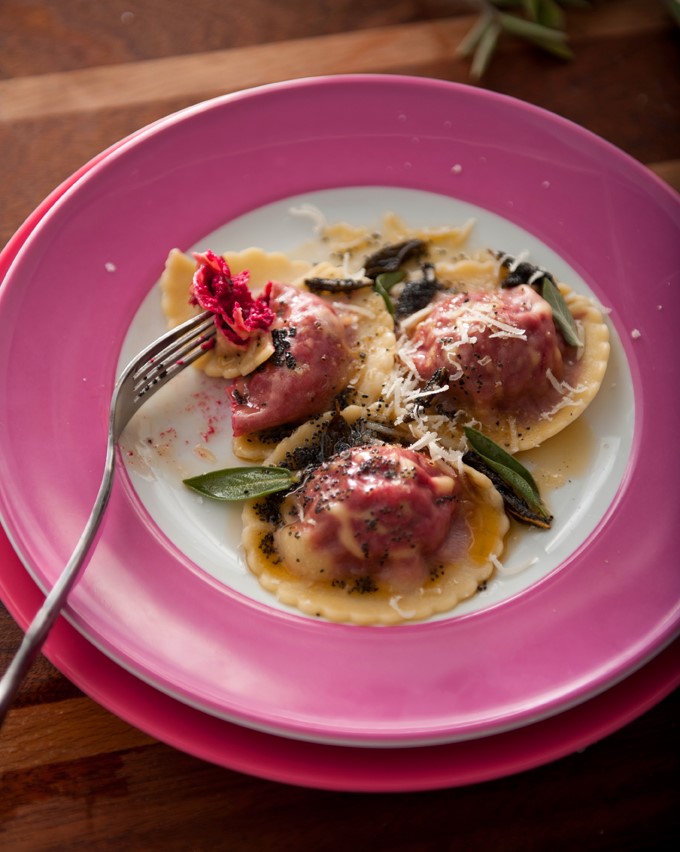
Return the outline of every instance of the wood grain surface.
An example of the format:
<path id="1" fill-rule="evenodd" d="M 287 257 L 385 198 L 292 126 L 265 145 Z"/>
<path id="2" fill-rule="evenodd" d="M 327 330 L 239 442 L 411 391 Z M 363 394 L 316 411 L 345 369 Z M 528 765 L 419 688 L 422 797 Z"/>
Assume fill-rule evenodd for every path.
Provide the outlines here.
<path id="1" fill-rule="evenodd" d="M 77 849 L 414 850 L 672 849 L 680 827 L 678 695 L 671 695 L 640 718 L 583 751 L 518 775 L 472 786 L 418 793 L 368 795 L 310 790 L 246 776 L 185 755 L 126 724 L 85 696 L 42 655 L 30 673 L 0 735 L 0 848 L 10 850 Z M 99 151 L 157 118 L 206 98 L 266 82 L 314 75 L 362 72 L 404 73 L 470 83 L 468 63 L 456 56 L 456 48 L 475 20 L 474 3 L 439 0 L 294 0 L 287 4 L 272 0 L 110 0 L 106 4 L 81 0 L 1 0 L 0 13 L 0 246 L 4 244 L 47 194 Z M 575 121 L 626 151 L 671 185 L 680 189 L 680 121 L 679 32 L 664 3 L 641 0 L 596 0 L 585 10 L 568 10 L 567 21 L 574 60 L 560 61 L 519 40 L 504 38 L 480 86 L 528 101 Z M 0 604 L 0 670 L 5 670 L 22 632 Z"/>

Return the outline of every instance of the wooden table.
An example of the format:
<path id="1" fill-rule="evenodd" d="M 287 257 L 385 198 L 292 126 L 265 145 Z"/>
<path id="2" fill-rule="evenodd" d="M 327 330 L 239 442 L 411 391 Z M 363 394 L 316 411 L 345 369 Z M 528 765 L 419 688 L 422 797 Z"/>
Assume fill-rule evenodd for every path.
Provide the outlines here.
<path id="1" fill-rule="evenodd" d="M 657 849 L 678 830 L 678 695 L 671 695 L 633 722 L 585 750 L 515 776 L 471 786 L 401 794 L 359 794 L 307 789 L 252 777 L 206 763 L 151 738 L 98 706 L 41 657 L 33 668 L 0 735 L 0 847 L 7 849 L 133 848 L 282 850 L 287 849 Z M 102 149 L 157 118 L 205 98 L 267 82 L 311 75 L 356 72 L 407 73 L 469 83 L 469 62 L 456 57 L 456 47 L 475 20 L 471 4 L 452 0 L 350 2 L 252 0 L 230 3 L 219 0 L 110 0 L 104 4 L 70 0 L 8 0 L 0 5 L 0 245 L 4 245 L 29 214 L 52 189 Z M 596 0 L 588 10 L 568 11 L 567 24 L 575 57 L 570 63 L 554 59 L 518 40 L 504 39 L 481 85 L 557 112 L 606 138 L 680 189 L 680 82 L 678 76 L 678 30 L 664 5 L 643 0 Z M 3 671 L 22 634 L 4 607 L 0 607 L 0 667 Z"/>

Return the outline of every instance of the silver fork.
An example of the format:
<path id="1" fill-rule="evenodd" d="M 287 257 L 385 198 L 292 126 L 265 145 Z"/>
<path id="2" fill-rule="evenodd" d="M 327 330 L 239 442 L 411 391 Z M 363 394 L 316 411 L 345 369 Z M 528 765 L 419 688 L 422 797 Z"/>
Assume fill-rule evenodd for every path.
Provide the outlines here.
<path id="1" fill-rule="evenodd" d="M 115 448 L 124 429 L 136 411 L 164 385 L 209 349 L 216 332 L 213 313 L 204 312 L 163 335 L 141 352 L 126 368 L 116 383 L 111 401 L 108 425 L 108 438 L 103 477 L 93 509 L 79 541 L 69 561 L 30 625 L 10 665 L 0 680 L 0 727 L 23 679 L 26 675 L 64 605 L 94 538 L 110 496 L 115 468 Z"/>

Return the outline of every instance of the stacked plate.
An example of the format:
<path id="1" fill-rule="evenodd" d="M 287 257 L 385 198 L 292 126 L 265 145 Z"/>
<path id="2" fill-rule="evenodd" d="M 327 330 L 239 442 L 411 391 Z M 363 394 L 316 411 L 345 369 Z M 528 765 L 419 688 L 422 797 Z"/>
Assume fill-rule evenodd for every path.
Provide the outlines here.
<path id="1" fill-rule="evenodd" d="M 572 446 L 572 475 L 551 497 L 557 520 L 552 530 L 515 549 L 507 571 L 472 601 L 428 622 L 385 628 L 332 624 L 285 608 L 263 591 L 242 564 L 238 513 L 205 504 L 181 487 L 181 476 L 229 462 L 230 430 L 220 394 L 189 370 L 143 408 L 122 443 L 118 475 L 98 544 L 45 651 L 61 670 L 104 706 L 162 740 L 221 765 L 292 783 L 351 790 L 406 790 L 470 783 L 538 765 L 594 741 L 643 712 L 676 686 L 680 580 L 677 569 L 675 425 L 680 415 L 676 384 L 680 205 L 671 190 L 626 155 L 577 126 L 513 99 L 441 81 L 376 75 L 302 80 L 255 89 L 200 104 L 152 125 L 100 155 L 46 200 L 1 254 L 0 437 L 3 599 L 22 625 L 55 581 L 82 531 L 96 495 L 103 467 L 108 407 L 116 375 L 133 354 L 165 329 L 157 283 L 169 250 L 261 248 L 289 252 L 310 238 L 310 220 L 293 213 L 308 204 L 333 220 L 369 224 L 391 209 L 413 226 L 459 224 L 473 217 L 480 242 L 515 253 L 521 251 L 606 307 L 613 351 L 604 384 Z"/>

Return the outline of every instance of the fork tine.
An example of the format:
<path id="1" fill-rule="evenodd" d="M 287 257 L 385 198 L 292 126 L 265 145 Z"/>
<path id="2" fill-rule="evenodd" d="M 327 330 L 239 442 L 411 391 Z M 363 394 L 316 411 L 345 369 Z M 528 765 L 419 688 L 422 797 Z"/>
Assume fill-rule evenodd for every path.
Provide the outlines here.
<path id="1" fill-rule="evenodd" d="M 163 352 L 154 361 L 150 368 L 144 369 L 133 375 L 135 399 L 140 398 L 152 389 L 156 389 L 169 380 L 173 375 L 192 363 L 207 352 L 216 332 L 213 324 L 213 327 L 192 336 L 188 339 L 183 339 Z"/>
<path id="2" fill-rule="evenodd" d="M 176 373 L 207 352 L 216 333 L 213 316 L 209 314 L 198 321 L 177 328 L 175 336 L 159 341 L 167 345 L 153 348 L 148 358 L 132 371 L 130 378 L 136 399 L 149 392 L 152 388 L 156 390 Z"/>
<path id="3" fill-rule="evenodd" d="M 216 332 L 213 315 L 207 311 L 187 321 L 152 343 L 129 364 L 120 376 L 112 399 L 110 416 L 115 441 L 133 415 L 142 404 L 173 377 L 208 351 Z"/>
<path id="4" fill-rule="evenodd" d="M 138 356 L 138 366 L 133 369 L 132 376 L 136 381 L 146 373 L 150 373 L 161 363 L 174 355 L 180 348 L 193 341 L 200 335 L 206 335 L 206 341 L 215 335 L 210 331 L 214 328 L 214 315 L 208 312 L 204 312 L 179 326 L 156 341 Z"/>

